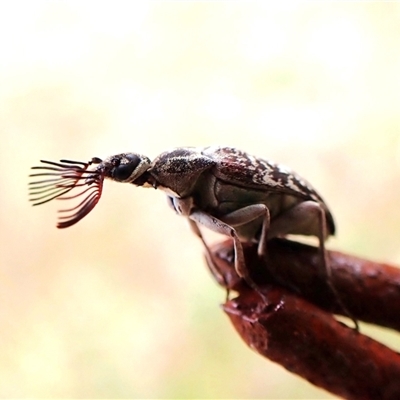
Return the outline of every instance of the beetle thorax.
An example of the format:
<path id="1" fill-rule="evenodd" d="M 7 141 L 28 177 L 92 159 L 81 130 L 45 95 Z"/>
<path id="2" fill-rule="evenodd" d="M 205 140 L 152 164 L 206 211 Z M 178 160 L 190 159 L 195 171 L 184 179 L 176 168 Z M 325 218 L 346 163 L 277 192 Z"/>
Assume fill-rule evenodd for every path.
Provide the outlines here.
<path id="1" fill-rule="evenodd" d="M 155 181 L 155 186 L 176 197 L 186 197 L 191 194 L 199 178 L 204 171 L 210 168 L 214 165 L 214 161 L 203 155 L 195 149 L 189 148 L 179 148 L 162 154 L 154 160 L 151 167 L 148 171 Z"/>

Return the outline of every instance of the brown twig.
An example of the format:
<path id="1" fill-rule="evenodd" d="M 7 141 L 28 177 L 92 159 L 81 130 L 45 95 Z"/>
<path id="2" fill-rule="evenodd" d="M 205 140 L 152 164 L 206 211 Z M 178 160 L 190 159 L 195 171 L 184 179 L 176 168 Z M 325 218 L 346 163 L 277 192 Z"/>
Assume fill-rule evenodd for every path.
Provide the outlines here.
<path id="1" fill-rule="evenodd" d="M 340 293 L 341 299 L 353 316 L 360 320 L 387 327 L 400 331 L 400 269 L 396 267 L 363 259 L 335 251 L 327 251 L 332 275 L 332 282 L 336 289 Z M 326 282 L 326 278 L 321 272 L 319 253 L 318 248 L 287 240 L 279 239 L 269 241 L 268 250 L 268 260 L 264 261 L 258 257 L 256 245 L 244 245 L 246 261 L 254 275 L 254 280 L 260 284 L 277 283 L 297 293 L 307 300 L 332 313 L 342 314 L 343 310 L 339 307 L 335 298 Z M 226 287 L 233 289 L 240 281 L 233 268 L 232 259 L 233 249 L 230 241 L 215 244 L 212 250 L 218 268 L 230 284 L 221 284 Z"/>
<path id="2" fill-rule="evenodd" d="M 230 241 L 218 244 L 212 248 L 214 266 L 223 278 L 218 278 L 222 285 L 238 292 L 239 296 L 226 302 L 223 306 L 233 324 L 245 342 L 256 351 L 315 384 L 333 393 L 349 399 L 400 399 L 400 355 L 392 350 L 337 321 L 332 313 L 341 313 L 335 299 L 321 274 L 318 249 L 286 240 L 271 240 L 268 249 L 269 259 L 265 262 L 260 260 L 255 246 L 245 245 L 246 261 L 252 272 L 253 278 L 261 287 L 263 299 L 237 276 L 232 263 L 232 245 Z M 394 267 L 365 260 L 330 250 L 329 255 L 333 282 L 344 303 L 356 318 L 396 329 L 400 329 L 400 270 Z M 282 288 L 282 283 L 298 293 Z"/>

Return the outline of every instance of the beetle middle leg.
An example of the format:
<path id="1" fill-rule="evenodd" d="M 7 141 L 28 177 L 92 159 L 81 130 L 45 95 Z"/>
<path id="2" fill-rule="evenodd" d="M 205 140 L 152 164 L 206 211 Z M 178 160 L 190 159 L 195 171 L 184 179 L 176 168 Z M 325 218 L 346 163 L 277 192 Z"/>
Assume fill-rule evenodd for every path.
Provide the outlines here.
<path id="1" fill-rule="evenodd" d="M 266 257 L 267 250 L 267 246 L 268 234 L 270 226 L 270 214 L 269 210 L 267 206 L 263 204 L 256 204 L 247 206 L 227 214 L 223 218 L 223 222 L 224 222 L 233 227 L 238 227 L 253 221 L 260 217 L 263 217 L 261 232 L 258 244 L 258 255 L 262 258 Z"/>
<path id="2" fill-rule="evenodd" d="M 234 263 L 235 269 L 240 277 L 241 277 L 255 290 L 260 294 L 258 286 L 251 277 L 245 262 L 242 245 L 234 226 L 240 226 L 252 221 L 262 216 L 264 216 L 266 223 L 264 221 L 261 235 L 266 237 L 269 224 L 269 214 L 268 209 L 265 205 L 262 204 L 258 205 L 253 205 L 235 211 L 225 216 L 223 221 L 205 212 L 194 209 L 189 216 L 189 219 L 194 222 L 196 226 L 194 229 L 200 238 L 203 238 L 197 226 L 197 222 L 203 225 L 217 233 L 232 237 L 234 242 Z M 194 227 L 193 223 L 191 222 L 192 227 Z M 212 256 L 210 262 L 212 263 Z"/>
<path id="3" fill-rule="evenodd" d="M 170 197 L 168 199 L 169 205 L 180 215 L 188 217 L 190 222 L 191 228 L 202 241 L 206 249 L 206 255 L 210 270 L 219 283 L 223 283 L 223 278 L 214 266 L 213 257 L 206 242 L 205 241 L 202 234 L 197 225 L 199 223 L 205 226 L 212 231 L 232 237 L 234 241 L 234 262 L 235 268 L 239 276 L 243 278 L 254 290 L 258 287 L 251 278 L 245 263 L 242 245 L 239 236 L 234 228 L 250 223 L 258 218 L 263 217 L 261 233 L 261 239 L 259 243 L 259 256 L 265 256 L 266 252 L 266 245 L 268 230 L 270 222 L 270 215 L 267 206 L 263 204 L 258 204 L 250 205 L 234 211 L 223 216 L 223 220 L 212 216 L 205 212 L 195 208 L 193 210 L 193 201 L 192 197 L 182 198 Z"/>

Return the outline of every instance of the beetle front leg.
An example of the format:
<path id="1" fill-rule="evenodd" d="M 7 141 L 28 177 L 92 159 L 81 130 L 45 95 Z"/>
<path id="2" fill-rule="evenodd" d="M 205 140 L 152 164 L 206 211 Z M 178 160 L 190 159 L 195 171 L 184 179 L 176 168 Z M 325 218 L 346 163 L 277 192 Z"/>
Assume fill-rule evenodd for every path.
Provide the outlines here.
<path id="1" fill-rule="evenodd" d="M 224 287 L 227 287 L 227 283 L 224 278 L 224 277 L 215 266 L 213 253 L 212 253 L 201 232 L 196 222 L 193 220 L 189 218 L 188 220 L 191 228 L 195 234 L 199 237 L 203 244 L 205 248 L 206 252 L 206 258 L 207 264 L 213 276 L 216 280 L 218 284 Z M 229 296 L 229 289 L 227 292 L 227 300 Z"/>

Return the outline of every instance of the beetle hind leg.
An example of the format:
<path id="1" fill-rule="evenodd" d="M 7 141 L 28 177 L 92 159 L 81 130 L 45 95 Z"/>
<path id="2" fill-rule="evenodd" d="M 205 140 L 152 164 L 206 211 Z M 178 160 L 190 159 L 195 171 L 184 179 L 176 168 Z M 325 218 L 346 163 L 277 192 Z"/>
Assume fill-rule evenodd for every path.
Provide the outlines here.
<path id="1" fill-rule="evenodd" d="M 327 220 L 325 208 L 320 203 L 313 201 L 304 201 L 294 207 L 275 219 L 271 224 L 267 240 L 279 236 L 283 236 L 289 234 L 300 234 L 317 236 L 319 244 L 319 251 L 321 259 L 321 271 L 324 275 L 325 280 L 338 305 L 346 316 L 352 320 L 355 326 L 357 332 L 359 329 L 358 321 L 355 319 L 342 300 L 339 292 L 336 288 L 332 280 L 332 273 L 325 245 L 325 240 L 332 233 L 327 230 Z"/>

